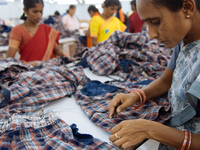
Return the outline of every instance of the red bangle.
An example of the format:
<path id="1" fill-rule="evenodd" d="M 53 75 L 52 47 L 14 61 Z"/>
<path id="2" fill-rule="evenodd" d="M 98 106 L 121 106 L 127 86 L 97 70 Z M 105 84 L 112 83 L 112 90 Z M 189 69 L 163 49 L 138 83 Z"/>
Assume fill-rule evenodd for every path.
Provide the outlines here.
<path id="1" fill-rule="evenodd" d="M 133 93 L 134 93 L 138 95 L 140 99 L 140 105 L 136 107 L 134 105 L 135 109 L 136 109 L 142 106 L 142 98 L 139 92 L 135 91 L 130 92 Z"/>
<path id="2" fill-rule="evenodd" d="M 192 135 L 190 131 L 189 133 L 189 141 L 187 149 L 188 150 L 190 149 L 192 139 Z"/>
<path id="3" fill-rule="evenodd" d="M 141 94 L 143 97 L 143 101 L 142 106 L 146 101 L 146 95 L 142 89 L 136 89 L 132 92 L 136 91 L 140 93 L 141 93 Z"/>
<path id="4" fill-rule="evenodd" d="M 181 146 L 181 150 L 185 150 L 186 145 L 188 140 L 188 132 L 187 131 L 183 131 L 185 132 L 185 135 L 182 147 Z"/>

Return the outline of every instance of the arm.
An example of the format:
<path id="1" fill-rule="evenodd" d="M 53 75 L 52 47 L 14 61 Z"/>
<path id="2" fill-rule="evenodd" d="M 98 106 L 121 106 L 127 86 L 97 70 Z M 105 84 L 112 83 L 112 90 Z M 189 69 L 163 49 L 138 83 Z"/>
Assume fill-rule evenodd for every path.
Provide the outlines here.
<path id="1" fill-rule="evenodd" d="M 172 81 L 173 71 L 171 71 L 167 66 L 167 68 L 164 73 L 161 77 L 155 80 L 150 84 L 143 89 L 147 97 L 147 100 L 152 98 L 160 96 L 168 91 L 171 86 Z M 129 94 L 119 94 L 115 96 L 109 105 L 108 108 L 110 116 L 111 117 L 115 112 L 118 113 L 122 112 L 125 108 L 132 106 L 137 102 L 139 102 L 139 97 L 137 94 L 133 93 Z"/>
<path id="2" fill-rule="evenodd" d="M 65 56 L 63 52 L 59 47 L 57 43 L 56 42 L 54 50 L 54 54 L 58 55 L 59 56 L 64 57 Z"/>
<path id="3" fill-rule="evenodd" d="M 98 44 L 97 39 L 96 37 L 91 37 L 92 45 L 95 46 Z"/>
<path id="4" fill-rule="evenodd" d="M 10 47 L 9 48 L 7 53 L 7 57 L 6 55 L 7 59 L 9 57 L 14 58 L 17 51 L 17 49 Z"/>
<path id="5" fill-rule="evenodd" d="M 184 132 L 164 125 L 154 121 L 151 121 L 143 119 L 136 119 L 138 120 L 134 120 L 124 121 L 119 124 L 114 128 L 113 128 L 111 132 L 112 134 L 109 139 L 113 142 L 114 145 L 124 148 L 126 148 L 137 145 L 146 139 L 153 139 L 159 142 L 169 146 L 177 149 L 181 149 L 184 139 Z M 200 135 L 198 135 L 192 134 L 192 143 L 190 149 L 191 150 L 193 150 L 200 149 L 200 145 L 199 143 L 200 139 Z M 120 139 L 116 140 L 115 132 L 119 138 L 120 136 Z M 189 142 L 189 139 L 186 147 L 186 149 Z"/>

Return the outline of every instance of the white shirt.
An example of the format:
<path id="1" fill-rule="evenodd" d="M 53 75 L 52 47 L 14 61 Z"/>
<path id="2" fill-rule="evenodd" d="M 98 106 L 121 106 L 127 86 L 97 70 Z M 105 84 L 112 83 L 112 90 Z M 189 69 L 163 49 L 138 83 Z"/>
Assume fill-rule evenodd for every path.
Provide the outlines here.
<path id="1" fill-rule="evenodd" d="M 80 29 L 79 28 L 79 24 L 78 19 L 74 16 L 72 17 L 68 14 L 66 15 L 62 18 L 62 21 L 67 28 L 67 29 L 72 30 Z"/>

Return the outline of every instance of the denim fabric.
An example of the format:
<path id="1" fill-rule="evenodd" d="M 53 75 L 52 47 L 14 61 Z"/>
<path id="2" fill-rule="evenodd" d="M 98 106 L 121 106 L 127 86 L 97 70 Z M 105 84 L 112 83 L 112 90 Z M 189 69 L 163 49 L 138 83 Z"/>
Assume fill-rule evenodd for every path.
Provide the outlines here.
<path id="1" fill-rule="evenodd" d="M 97 81 L 91 81 L 85 84 L 85 89 L 84 87 L 81 91 L 81 93 L 87 96 L 96 96 L 105 94 L 110 93 L 117 91 L 118 87 L 112 85 L 106 84 L 102 84 L 101 82 Z"/>
<path id="2" fill-rule="evenodd" d="M 83 144 L 89 145 L 93 140 L 93 136 L 88 134 L 82 134 L 77 131 L 80 129 L 78 129 L 76 124 L 73 124 L 69 127 L 71 128 L 75 139 L 79 141 L 80 142 L 85 143 Z"/>
<path id="3" fill-rule="evenodd" d="M 4 88 L 0 90 L 0 108 L 1 108 L 5 107 L 8 103 L 10 99 L 10 93 L 11 95 L 10 91 Z"/>
<path id="4" fill-rule="evenodd" d="M 13 29 L 12 28 L 5 25 L 3 25 L 0 27 L 4 29 L 0 32 L 1 34 L 5 32 L 9 32 Z"/>
<path id="5" fill-rule="evenodd" d="M 78 37 L 81 43 L 85 46 L 87 46 L 87 37 L 85 36 L 80 36 Z"/>

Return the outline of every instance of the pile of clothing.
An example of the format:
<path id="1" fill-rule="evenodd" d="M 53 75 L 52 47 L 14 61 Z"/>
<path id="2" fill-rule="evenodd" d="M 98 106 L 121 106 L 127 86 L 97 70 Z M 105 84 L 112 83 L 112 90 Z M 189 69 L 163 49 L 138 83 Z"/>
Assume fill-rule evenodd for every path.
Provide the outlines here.
<path id="1" fill-rule="evenodd" d="M 11 27 L 4 25 L 0 25 L 0 46 L 7 46 L 8 45 L 10 33 L 12 29 Z"/>

